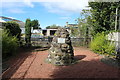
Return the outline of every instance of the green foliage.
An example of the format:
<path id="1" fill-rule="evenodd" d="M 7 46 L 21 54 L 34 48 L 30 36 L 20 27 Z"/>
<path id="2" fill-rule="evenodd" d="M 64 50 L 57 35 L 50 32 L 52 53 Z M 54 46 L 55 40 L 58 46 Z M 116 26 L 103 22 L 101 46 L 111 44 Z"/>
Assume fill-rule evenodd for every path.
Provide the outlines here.
<path id="1" fill-rule="evenodd" d="M 54 25 L 48 26 L 47 25 L 46 29 L 57 29 L 61 26 L 57 26 L 56 24 L 52 24 Z"/>
<path id="2" fill-rule="evenodd" d="M 91 15 L 89 14 L 91 14 L 89 10 L 84 10 L 84 8 L 80 14 L 80 16 L 77 20 L 78 26 L 78 33 L 79 37 L 83 38 L 87 38 L 91 37 L 91 32 L 94 32 L 92 31 L 91 22 Z"/>
<path id="3" fill-rule="evenodd" d="M 91 35 L 87 32 L 91 32 L 88 30 L 91 30 L 87 28 L 89 28 L 87 22 L 85 22 L 85 19 L 80 19 L 79 17 L 78 21 L 78 25 L 79 35 L 79 37 L 85 38 L 87 35 Z"/>
<path id="4" fill-rule="evenodd" d="M 90 23 L 93 28 L 93 35 L 94 35 L 98 32 L 99 32 L 110 30 L 108 31 L 113 30 L 115 29 L 114 25 L 115 27 L 115 18 L 116 8 L 119 7 L 120 9 L 120 5 L 119 2 L 89 2 L 89 7 L 91 7 L 90 11 L 91 13 L 91 18 L 89 19 L 90 21 Z M 119 14 L 119 11 L 118 12 Z"/>
<path id="5" fill-rule="evenodd" d="M 70 27 L 71 32 L 70 36 L 73 37 L 77 37 L 79 33 L 78 28 L 72 27 Z"/>
<path id="6" fill-rule="evenodd" d="M 2 36 L 2 56 L 5 57 L 10 56 L 15 54 L 18 47 L 18 42 L 17 44 L 18 39 L 14 36 L 10 36 L 7 30 L 3 30 L 2 33 L 3 31 Z"/>
<path id="7" fill-rule="evenodd" d="M 6 30 L 10 32 L 10 35 L 15 36 L 20 40 L 21 28 L 20 30 L 19 24 L 14 21 L 10 21 L 6 22 L 2 25 L 5 26 L 5 29 L 8 29 Z"/>
<path id="8" fill-rule="evenodd" d="M 30 45 L 31 43 L 31 31 L 32 23 L 30 19 L 26 19 L 25 28 L 25 40 L 27 45 Z"/>
<path id="9" fill-rule="evenodd" d="M 97 33 L 94 37 L 94 38 L 91 43 L 90 46 L 91 49 L 96 53 L 107 55 L 109 56 L 113 54 L 114 53 L 115 55 L 115 45 L 107 40 L 106 39 L 106 35 L 103 31 L 102 33 Z"/>
<path id="10" fill-rule="evenodd" d="M 33 29 L 42 29 L 39 27 L 40 25 L 38 21 L 39 20 L 34 20 L 33 19 L 32 24 Z"/>

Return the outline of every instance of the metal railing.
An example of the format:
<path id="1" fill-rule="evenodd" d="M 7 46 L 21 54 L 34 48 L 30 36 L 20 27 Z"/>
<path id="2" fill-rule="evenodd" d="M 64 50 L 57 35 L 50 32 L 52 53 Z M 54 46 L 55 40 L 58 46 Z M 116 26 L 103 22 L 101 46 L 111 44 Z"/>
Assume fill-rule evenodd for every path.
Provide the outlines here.
<path id="1" fill-rule="evenodd" d="M 93 38 L 71 38 L 71 42 L 73 46 L 88 46 L 92 39 Z M 54 37 L 45 37 L 41 38 L 31 38 L 31 42 L 34 44 L 38 45 L 43 42 L 47 43 L 51 43 L 53 38 Z"/>

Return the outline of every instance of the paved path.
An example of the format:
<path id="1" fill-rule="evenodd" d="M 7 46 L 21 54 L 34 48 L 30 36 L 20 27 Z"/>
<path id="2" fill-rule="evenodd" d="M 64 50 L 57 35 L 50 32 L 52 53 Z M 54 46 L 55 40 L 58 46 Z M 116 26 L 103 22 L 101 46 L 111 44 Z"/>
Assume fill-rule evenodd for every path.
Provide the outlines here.
<path id="1" fill-rule="evenodd" d="M 45 63 L 45 60 L 48 54 L 48 52 L 46 51 L 30 52 L 23 54 L 20 55 L 14 59 L 11 60 L 12 65 L 7 71 L 3 73 L 3 78 L 35 78 L 118 78 L 120 75 L 120 70 L 117 68 L 110 66 L 107 65 L 101 62 L 100 61 L 101 56 L 99 56 L 88 49 L 86 48 L 75 47 L 74 50 L 75 58 L 79 59 L 81 61 L 78 63 L 73 65 L 67 66 L 56 66 L 49 64 Z"/>

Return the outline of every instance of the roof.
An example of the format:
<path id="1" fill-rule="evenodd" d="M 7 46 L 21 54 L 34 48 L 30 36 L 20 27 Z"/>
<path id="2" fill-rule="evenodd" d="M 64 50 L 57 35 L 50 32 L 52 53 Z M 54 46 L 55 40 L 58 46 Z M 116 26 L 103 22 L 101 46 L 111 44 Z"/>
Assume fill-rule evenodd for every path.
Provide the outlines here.
<path id="1" fill-rule="evenodd" d="M 1 19 L 9 19 L 13 21 L 21 22 L 23 22 L 12 17 L 8 17 L 0 16 Z"/>
<path id="2" fill-rule="evenodd" d="M 0 22 L 7 22 L 5 21 L 1 19 L 0 18 Z"/>
<path id="3" fill-rule="evenodd" d="M 21 21 L 11 17 L 8 17 L 0 16 L 0 23 L 4 22 L 8 22 L 3 19 L 9 19 L 10 21 L 14 21 L 18 23 L 20 26 L 20 28 L 24 28 L 25 24 L 25 23 Z"/>

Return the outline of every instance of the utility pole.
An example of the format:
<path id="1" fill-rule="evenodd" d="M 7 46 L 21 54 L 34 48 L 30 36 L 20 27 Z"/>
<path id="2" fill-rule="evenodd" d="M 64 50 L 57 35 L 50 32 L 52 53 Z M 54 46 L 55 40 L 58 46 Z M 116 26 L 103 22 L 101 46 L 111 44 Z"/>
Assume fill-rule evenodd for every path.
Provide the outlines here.
<path id="1" fill-rule="evenodd" d="M 117 16 L 118 6 L 116 9 L 116 14 L 115 25 L 115 32 L 117 29 Z"/>
<path id="2" fill-rule="evenodd" d="M 119 26 L 118 30 L 120 31 L 120 13 L 119 16 Z"/>

